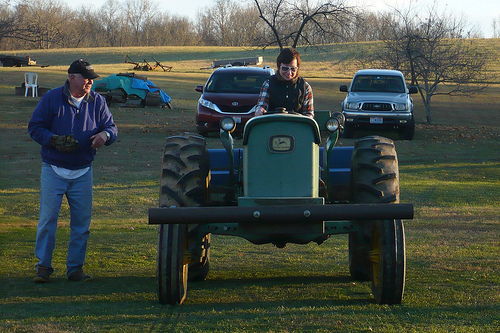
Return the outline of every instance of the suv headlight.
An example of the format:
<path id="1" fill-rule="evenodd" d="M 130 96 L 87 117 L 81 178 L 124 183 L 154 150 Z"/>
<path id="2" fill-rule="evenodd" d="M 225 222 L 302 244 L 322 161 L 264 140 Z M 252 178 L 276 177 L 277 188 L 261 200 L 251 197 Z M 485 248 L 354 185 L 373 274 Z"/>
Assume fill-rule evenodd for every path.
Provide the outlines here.
<path id="1" fill-rule="evenodd" d="M 395 111 L 406 111 L 410 108 L 408 108 L 408 103 L 395 103 L 394 106 Z"/>
<path id="2" fill-rule="evenodd" d="M 345 105 L 347 110 L 348 109 L 355 110 L 359 109 L 359 103 L 355 102 L 348 102 Z"/>
<path id="3" fill-rule="evenodd" d="M 218 112 L 222 112 L 218 107 L 218 106 L 210 101 L 206 100 L 202 98 L 199 99 L 199 104 L 207 108 L 214 110 Z"/>

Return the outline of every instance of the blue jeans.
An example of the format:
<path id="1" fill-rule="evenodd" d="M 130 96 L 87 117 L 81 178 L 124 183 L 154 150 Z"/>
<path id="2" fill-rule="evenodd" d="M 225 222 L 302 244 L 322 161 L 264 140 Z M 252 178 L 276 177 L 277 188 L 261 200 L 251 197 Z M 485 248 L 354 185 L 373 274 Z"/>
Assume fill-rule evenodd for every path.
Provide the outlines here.
<path id="1" fill-rule="evenodd" d="M 62 201 L 63 195 L 66 195 L 70 208 L 70 236 L 67 257 L 67 274 L 68 276 L 75 271 L 82 269 L 85 259 L 86 254 L 87 242 L 90 232 L 89 228 L 91 220 L 92 207 L 93 173 L 91 167 L 87 173 L 76 179 L 70 180 L 63 178 L 56 174 L 49 164 L 43 163 L 41 177 L 40 208 L 40 218 L 38 223 L 35 250 L 35 254 L 39 261 L 36 266 L 42 266 L 49 269 L 51 274 L 53 271 L 52 262 L 53 252 L 55 247 L 56 237 L 57 223 Z"/>

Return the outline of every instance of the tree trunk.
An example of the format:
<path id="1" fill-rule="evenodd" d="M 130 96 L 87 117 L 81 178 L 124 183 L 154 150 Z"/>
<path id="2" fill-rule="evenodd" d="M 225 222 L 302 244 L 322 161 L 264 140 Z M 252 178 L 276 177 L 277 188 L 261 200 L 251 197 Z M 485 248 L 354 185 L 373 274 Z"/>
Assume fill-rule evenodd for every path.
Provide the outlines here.
<path id="1" fill-rule="evenodd" d="M 432 124 L 432 118 L 431 109 L 430 98 L 424 103 L 426 114 L 427 125 L 428 124 Z"/>

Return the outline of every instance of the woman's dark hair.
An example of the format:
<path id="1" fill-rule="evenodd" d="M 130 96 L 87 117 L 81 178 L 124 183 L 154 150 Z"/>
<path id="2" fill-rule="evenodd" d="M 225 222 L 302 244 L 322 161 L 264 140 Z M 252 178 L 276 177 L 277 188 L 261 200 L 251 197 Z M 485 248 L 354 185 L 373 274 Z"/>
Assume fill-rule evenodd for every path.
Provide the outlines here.
<path id="1" fill-rule="evenodd" d="M 291 62 L 295 59 L 297 60 L 297 67 L 300 67 L 301 61 L 299 52 L 293 48 L 284 48 L 280 53 L 277 58 L 277 64 L 278 70 L 282 63 L 287 64 Z"/>

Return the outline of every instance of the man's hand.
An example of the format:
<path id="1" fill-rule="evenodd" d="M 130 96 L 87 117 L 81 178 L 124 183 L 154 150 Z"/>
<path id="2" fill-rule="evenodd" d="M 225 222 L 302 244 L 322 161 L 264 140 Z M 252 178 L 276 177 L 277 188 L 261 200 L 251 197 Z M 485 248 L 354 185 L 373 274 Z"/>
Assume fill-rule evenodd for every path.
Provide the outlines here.
<path id="1" fill-rule="evenodd" d="M 90 137 L 91 141 L 92 139 L 92 148 L 97 149 L 101 147 L 105 144 L 108 139 L 107 135 L 105 131 L 102 131 Z"/>
<path id="2" fill-rule="evenodd" d="M 75 150 L 78 148 L 79 142 L 75 140 L 73 135 L 53 135 L 50 140 L 50 145 L 59 151 L 66 152 L 70 152 Z"/>

